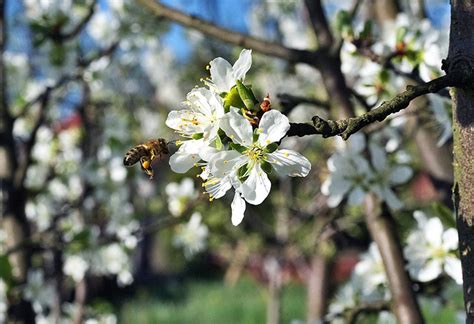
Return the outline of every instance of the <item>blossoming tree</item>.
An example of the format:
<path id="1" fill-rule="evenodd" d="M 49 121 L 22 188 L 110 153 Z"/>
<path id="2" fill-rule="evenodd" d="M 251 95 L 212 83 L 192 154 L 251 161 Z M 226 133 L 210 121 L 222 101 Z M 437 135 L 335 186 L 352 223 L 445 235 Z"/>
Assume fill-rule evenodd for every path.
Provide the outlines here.
<path id="1" fill-rule="evenodd" d="M 91 288 L 110 277 L 120 288 L 140 280 L 151 264 L 148 248 L 151 234 L 157 231 L 189 260 L 207 251 L 226 265 L 226 280 L 232 284 L 255 255 L 261 264 L 256 271 L 268 290 L 267 323 L 281 322 L 281 291 L 292 268 L 307 287 L 307 322 L 381 322 L 420 323 L 446 308 L 472 323 L 472 189 L 472 106 L 474 5 L 452 0 L 452 19 L 448 53 L 446 31 L 436 29 L 425 16 L 423 8 L 401 7 L 397 1 L 372 2 L 355 0 L 349 7 L 325 10 L 321 1 L 263 2 L 252 7 L 250 35 L 245 35 L 219 26 L 153 0 L 123 1 L 24 1 L 24 21 L 7 18 L 13 2 L 0 0 L 0 135 L 0 173 L 2 189 L 2 230 L 0 236 L 0 323 L 6 318 L 25 322 L 96 321 L 115 322 L 115 315 L 95 309 L 90 302 Z M 156 39 L 168 28 L 162 17 L 240 48 L 220 51 L 216 59 L 207 38 L 190 33 L 198 62 L 183 75 L 162 41 Z M 125 149 L 149 138 L 167 138 L 173 151 L 168 161 L 148 161 L 144 169 L 156 168 L 154 181 L 121 164 Z M 19 52 L 9 31 L 24 28 L 31 32 L 30 44 Z M 452 299 L 464 284 L 465 314 Z M 355 254 L 357 259 L 344 271 L 340 270 L 348 255 Z M 275 41 L 267 32 L 277 25 Z M 449 198 L 454 183 L 454 206 Z M 452 169 L 451 146 L 454 150 L 454 173 Z M 200 181 L 204 194 L 195 189 Z M 199 65 L 208 62 L 207 72 Z M 14 23 L 27 24 L 15 29 Z"/>

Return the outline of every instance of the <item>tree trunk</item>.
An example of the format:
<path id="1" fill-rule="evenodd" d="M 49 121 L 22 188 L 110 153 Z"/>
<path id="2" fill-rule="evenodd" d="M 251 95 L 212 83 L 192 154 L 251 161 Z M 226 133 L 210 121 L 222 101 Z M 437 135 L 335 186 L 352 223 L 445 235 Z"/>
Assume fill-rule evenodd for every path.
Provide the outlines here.
<path id="1" fill-rule="evenodd" d="M 474 90 L 471 82 L 465 89 L 457 88 L 452 89 L 451 93 L 453 100 L 454 175 L 455 181 L 453 193 L 454 203 L 456 210 L 457 224 L 459 236 L 459 248 L 463 271 L 463 283 L 465 307 L 467 318 L 465 323 L 474 323 L 474 210 Z M 461 77 L 467 77 L 472 79 L 474 66 L 474 2 L 469 1 L 451 0 L 451 24 L 449 54 L 445 66 L 448 73 L 459 73 Z"/>

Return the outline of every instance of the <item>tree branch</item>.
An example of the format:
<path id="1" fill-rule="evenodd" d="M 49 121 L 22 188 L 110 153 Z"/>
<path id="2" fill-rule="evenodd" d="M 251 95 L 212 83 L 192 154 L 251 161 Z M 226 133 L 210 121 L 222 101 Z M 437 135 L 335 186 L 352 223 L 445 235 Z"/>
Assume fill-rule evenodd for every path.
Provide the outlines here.
<path id="1" fill-rule="evenodd" d="M 88 8 L 87 14 L 78 22 L 76 26 L 73 27 L 70 31 L 66 32 L 59 31 L 58 35 L 53 35 L 55 40 L 60 41 L 65 41 L 70 39 L 73 38 L 79 34 L 92 17 L 95 11 L 97 0 L 93 0 Z"/>
<path id="2" fill-rule="evenodd" d="M 280 93 L 276 95 L 280 102 L 280 103 L 283 108 L 282 113 L 286 115 L 291 112 L 294 108 L 300 104 L 308 104 L 312 105 L 328 110 L 330 109 L 330 102 L 314 98 L 310 98 L 298 96 L 291 95 L 286 93 Z"/>
<path id="3" fill-rule="evenodd" d="M 188 15 L 180 11 L 167 6 L 153 0 L 138 0 L 136 1 L 146 8 L 154 15 L 161 18 L 165 18 L 182 25 L 199 31 L 206 35 L 214 37 L 227 43 L 255 50 L 257 52 L 286 60 L 294 63 L 303 62 L 314 66 L 318 59 L 319 53 L 316 51 L 300 50 L 286 47 L 277 43 L 268 41 L 251 36 L 245 35 L 216 25 L 191 15 Z"/>
<path id="4" fill-rule="evenodd" d="M 325 120 L 317 116 L 313 116 L 313 123 L 314 127 L 308 124 L 292 124 L 287 136 L 303 136 L 307 135 L 320 134 L 324 137 L 329 137 L 339 135 L 346 141 L 351 135 L 368 125 L 377 121 L 383 121 L 386 117 L 407 107 L 413 99 L 429 93 L 435 93 L 449 86 L 454 86 L 459 83 L 456 78 L 450 75 L 446 75 L 426 83 L 414 86 L 407 86 L 406 90 L 388 101 L 383 102 L 380 106 L 364 114 L 357 117 L 353 117 L 339 120 Z"/>

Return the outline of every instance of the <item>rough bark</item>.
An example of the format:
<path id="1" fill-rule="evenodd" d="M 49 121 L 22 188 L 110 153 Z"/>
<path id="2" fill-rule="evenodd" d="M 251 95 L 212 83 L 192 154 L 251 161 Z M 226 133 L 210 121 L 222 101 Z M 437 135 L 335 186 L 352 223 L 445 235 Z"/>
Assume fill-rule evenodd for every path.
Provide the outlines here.
<path id="1" fill-rule="evenodd" d="M 459 248 L 463 271 L 463 279 L 464 299 L 467 318 L 465 323 L 474 323 L 474 216 L 474 92 L 471 81 L 466 88 L 454 88 L 451 93 L 453 100 L 454 173 L 455 182 L 454 189 L 454 202 L 456 209 L 457 224 L 459 237 Z M 451 0 L 451 24 L 449 54 L 445 66 L 448 73 L 458 73 L 461 78 L 472 79 L 474 66 L 474 28 L 472 28 L 474 20 L 474 2 L 469 1 Z"/>

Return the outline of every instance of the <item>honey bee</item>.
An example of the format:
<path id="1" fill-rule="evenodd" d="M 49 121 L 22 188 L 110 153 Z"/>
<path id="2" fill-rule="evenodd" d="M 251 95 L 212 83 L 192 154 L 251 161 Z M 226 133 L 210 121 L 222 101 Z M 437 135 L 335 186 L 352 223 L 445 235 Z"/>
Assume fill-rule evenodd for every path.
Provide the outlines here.
<path id="1" fill-rule="evenodd" d="M 148 176 L 152 179 L 154 173 L 152 167 L 152 163 L 155 158 L 161 159 L 165 155 L 169 154 L 169 151 L 167 143 L 164 138 L 160 138 L 156 140 L 150 140 L 144 143 L 137 145 L 126 152 L 123 161 L 124 165 L 128 167 L 132 166 L 138 162 L 140 162 L 141 167 Z"/>

